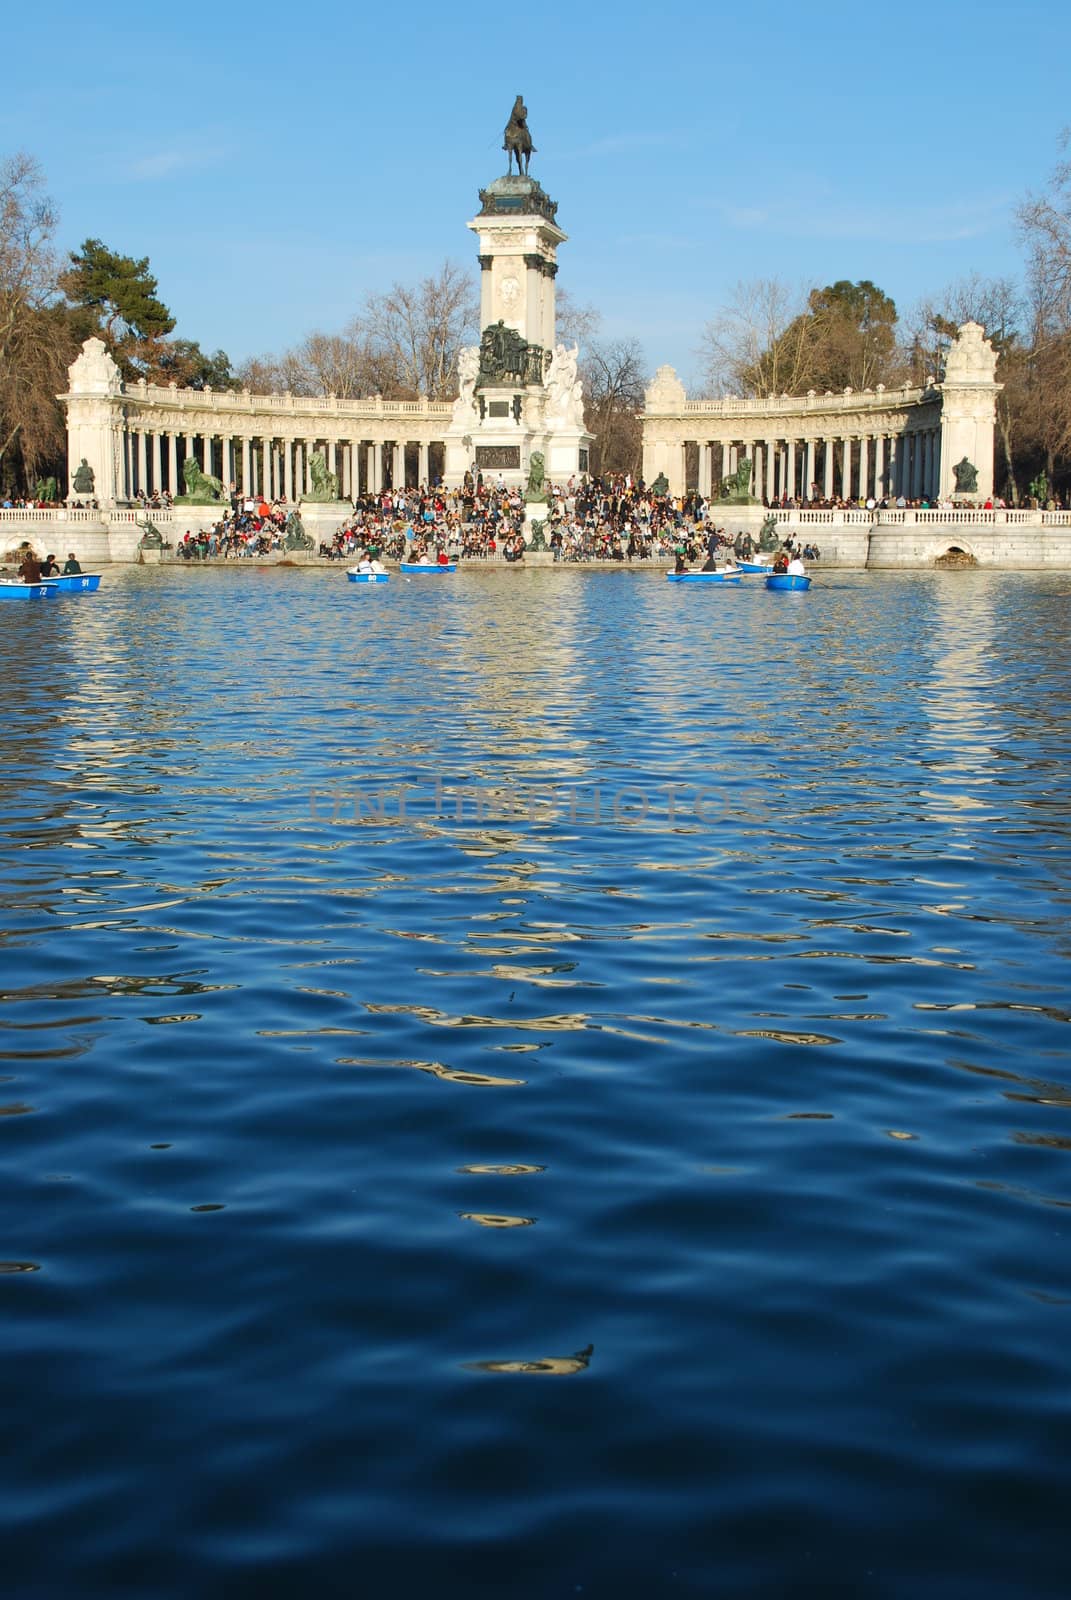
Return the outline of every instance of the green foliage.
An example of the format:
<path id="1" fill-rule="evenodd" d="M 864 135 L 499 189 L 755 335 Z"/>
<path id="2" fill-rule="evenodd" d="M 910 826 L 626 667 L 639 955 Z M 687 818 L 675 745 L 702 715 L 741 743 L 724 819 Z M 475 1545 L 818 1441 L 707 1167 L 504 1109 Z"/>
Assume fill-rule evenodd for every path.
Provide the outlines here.
<path id="1" fill-rule="evenodd" d="M 208 354 L 202 350 L 198 342 L 186 339 L 162 341 L 158 349 L 154 375 L 157 381 L 163 383 L 175 382 L 178 386 L 201 390 L 208 388 L 215 390 L 238 388 L 239 382 L 232 372 L 229 358 L 223 350 Z"/>
<path id="2" fill-rule="evenodd" d="M 838 280 L 835 284 L 811 291 L 808 305 L 813 315 L 843 319 L 862 332 L 894 325 L 898 314 L 894 301 L 869 280 L 861 280 L 856 283 L 846 280 Z"/>
<path id="3" fill-rule="evenodd" d="M 157 294 L 157 280 L 149 270 L 149 259 L 125 256 L 111 250 L 99 239 L 87 239 L 79 252 L 71 252 L 68 268 L 60 275 L 59 286 L 73 304 L 96 310 L 110 339 L 116 343 L 153 341 L 170 333 L 176 322 Z"/>
<path id="4" fill-rule="evenodd" d="M 98 239 L 87 239 L 79 252 L 71 253 L 66 270 L 59 275 L 59 286 L 71 303 L 67 314 L 80 322 L 80 338 L 99 332 L 106 340 L 125 377 L 197 389 L 221 389 L 238 387 L 227 356 L 221 349 L 207 354 L 194 339 L 168 339 L 176 321 L 158 294 L 158 281 L 150 271 L 149 258 L 136 258 L 113 251 Z"/>
<path id="5" fill-rule="evenodd" d="M 870 280 L 842 280 L 811 292 L 808 299 L 811 359 L 810 385 L 817 389 L 867 388 L 888 378 L 895 353 L 897 316 L 895 302 Z"/>
<path id="6" fill-rule="evenodd" d="M 1050 484 L 1046 473 L 1042 471 L 1028 486 L 1028 494 L 1043 505 L 1050 499 Z"/>

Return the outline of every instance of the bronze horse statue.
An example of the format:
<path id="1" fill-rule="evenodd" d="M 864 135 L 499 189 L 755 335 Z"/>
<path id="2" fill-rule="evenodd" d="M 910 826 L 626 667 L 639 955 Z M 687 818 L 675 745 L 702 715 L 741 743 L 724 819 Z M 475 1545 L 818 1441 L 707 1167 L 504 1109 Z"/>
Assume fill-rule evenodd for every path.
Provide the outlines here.
<path id="1" fill-rule="evenodd" d="M 516 155 L 518 176 L 528 174 L 530 157 L 535 150 L 527 124 L 527 109 L 519 93 L 515 100 L 510 120 L 505 128 L 503 148 L 508 156 L 508 171 L 511 175 L 513 158 Z"/>

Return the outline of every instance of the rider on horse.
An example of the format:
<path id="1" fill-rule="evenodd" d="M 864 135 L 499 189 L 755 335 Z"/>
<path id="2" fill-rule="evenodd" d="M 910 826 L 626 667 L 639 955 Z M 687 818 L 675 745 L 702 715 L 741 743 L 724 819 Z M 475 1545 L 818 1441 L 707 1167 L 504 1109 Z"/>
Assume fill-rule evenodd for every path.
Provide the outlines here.
<path id="1" fill-rule="evenodd" d="M 527 175 L 530 157 L 535 150 L 527 124 L 527 109 L 519 93 L 514 104 L 510 120 L 505 129 L 503 147 L 509 158 L 508 170 L 512 174 L 512 161 L 515 154 L 517 159 L 518 175 Z"/>

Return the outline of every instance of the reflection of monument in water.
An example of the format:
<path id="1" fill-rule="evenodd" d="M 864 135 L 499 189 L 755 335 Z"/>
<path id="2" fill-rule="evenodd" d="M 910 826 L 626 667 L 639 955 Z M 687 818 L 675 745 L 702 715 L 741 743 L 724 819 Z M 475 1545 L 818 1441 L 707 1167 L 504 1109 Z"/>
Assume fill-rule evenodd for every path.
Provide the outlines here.
<path id="1" fill-rule="evenodd" d="M 503 139 L 510 171 L 480 191 L 481 211 L 468 225 L 479 236 L 481 344 L 463 349 L 459 359 L 459 393 L 446 439 L 446 483 L 456 486 L 470 469 L 513 486 L 539 479 L 541 466 L 550 482 L 587 472 L 591 437 L 584 428 L 582 389 L 577 373 L 577 348 L 556 344 L 555 289 L 557 247 L 568 238 L 556 222 L 556 205 L 527 171 L 532 146 L 523 99 L 518 95 Z"/>
<path id="2" fill-rule="evenodd" d="M 995 617 L 993 591 L 972 586 L 966 593 L 955 579 L 946 584 L 943 580 L 932 596 L 935 612 L 932 636 L 940 643 L 932 662 L 932 673 L 920 700 L 928 724 L 923 761 L 925 776 L 921 791 L 925 814 L 932 821 L 948 824 L 961 831 L 989 820 L 996 804 L 987 791 L 1000 775 L 1000 743 L 1009 737 L 993 682 Z"/>
<path id="3" fill-rule="evenodd" d="M 504 597 L 497 583 L 473 584 L 466 592 L 466 626 L 441 630 L 430 644 L 427 667 L 441 681 L 456 681 L 463 690 L 458 725 L 468 726 L 483 748 L 482 758 L 473 769 L 473 778 L 510 785 L 582 783 L 590 777 L 596 757 L 588 737 L 577 729 L 578 706 L 583 697 L 587 670 L 584 637 L 585 586 L 570 575 L 555 588 L 553 605 L 533 605 L 526 599 L 528 579 L 518 572 Z"/>

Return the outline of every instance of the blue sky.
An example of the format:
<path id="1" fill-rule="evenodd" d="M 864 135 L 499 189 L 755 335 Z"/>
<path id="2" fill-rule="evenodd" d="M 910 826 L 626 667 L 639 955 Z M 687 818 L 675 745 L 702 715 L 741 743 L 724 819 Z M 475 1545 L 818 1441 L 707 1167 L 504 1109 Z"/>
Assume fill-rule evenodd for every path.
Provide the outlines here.
<path id="1" fill-rule="evenodd" d="M 702 326 L 742 279 L 776 275 L 794 282 L 873 278 L 902 308 L 967 272 L 1019 273 L 1013 213 L 1018 198 L 1047 179 L 1068 109 L 1071 4 L 1047 0 L 1011 6 L 950 0 L 878 6 L 757 0 L 750 4 L 504 3 L 291 6 L 233 0 L 156 8 L 106 0 L 96 9 L 59 0 L 42 20 L 24 9 L 5 25 L 8 68 L 0 110 L 0 152 L 27 149 L 40 159 L 60 210 L 63 248 L 97 235 L 119 251 L 148 256 L 181 334 L 240 359 L 343 324 L 368 292 L 418 278 L 447 258 L 474 265 L 475 241 L 463 224 L 477 209 L 477 190 L 506 168 L 500 141 L 515 93 L 524 92 L 537 151 L 531 170 L 555 200 L 569 241 L 560 251 L 560 284 L 602 311 L 604 334 L 639 337 L 652 367 L 668 360 L 691 379 Z"/>

